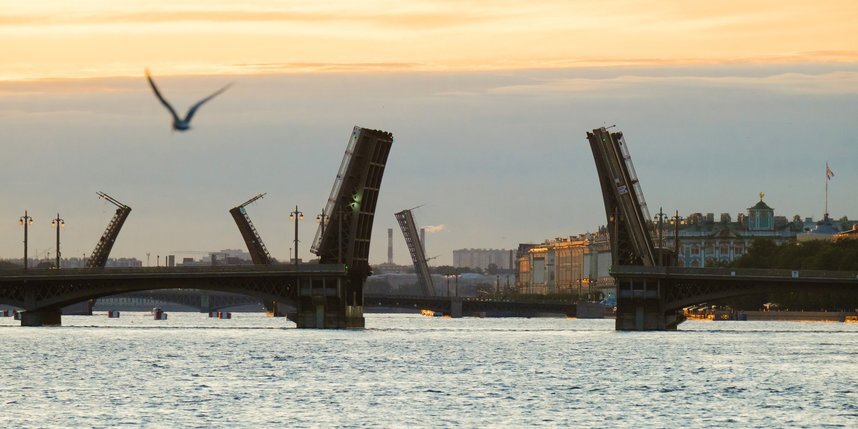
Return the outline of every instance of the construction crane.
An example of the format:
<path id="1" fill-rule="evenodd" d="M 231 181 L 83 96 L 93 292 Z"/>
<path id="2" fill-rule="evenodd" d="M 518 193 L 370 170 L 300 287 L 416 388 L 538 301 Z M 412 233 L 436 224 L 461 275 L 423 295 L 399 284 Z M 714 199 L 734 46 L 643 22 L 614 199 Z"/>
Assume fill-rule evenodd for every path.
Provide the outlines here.
<path id="1" fill-rule="evenodd" d="M 257 265 L 266 265 L 271 264 L 275 261 L 271 256 L 254 226 L 244 207 L 264 197 L 267 193 L 262 193 L 255 196 L 242 204 L 231 209 L 229 211 L 237 225 L 251 256 L 253 263 Z"/>
<path id="2" fill-rule="evenodd" d="M 421 289 L 426 296 L 434 296 L 434 284 L 428 266 L 428 261 L 435 258 L 426 258 L 424 249 L 418 234 L 418 230 L 412 212 L 412 208 L 394 214 L 400 226 L 412 259 Z"/>
<path id="3" fill-rule="evenodd" d="M 131 211 L 130 207 L 120 202 L 106 193 L 99 191 L 97 195 L 116 206 L 117 208 L 115 213 L 92 253 L 90 258 L 85 265 L 90 268 L 97 268 L 105 266 L 109 255 L 120 231 L 124 223 Z"/>

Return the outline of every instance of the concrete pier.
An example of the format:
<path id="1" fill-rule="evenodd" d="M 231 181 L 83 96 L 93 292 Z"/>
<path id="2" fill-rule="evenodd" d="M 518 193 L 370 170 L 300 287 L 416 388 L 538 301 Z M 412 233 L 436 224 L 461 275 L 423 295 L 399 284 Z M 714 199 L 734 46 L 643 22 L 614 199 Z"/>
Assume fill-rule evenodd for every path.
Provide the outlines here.
<path id="1" fill-rule="evenodd" d="M 365 328 L 365 320 L 362 306 L 345 305 L 340 297 L 332 296 L 323 296 L 318 295 L 299 298 L 298 312 L 287 315 L 299 328 L 320 329 L 334 329 Z"/>
<path id="2" fill-rule="evenodd" d="M 61 309 L 44 309 L 46 310 L 28 311 L 21 312 L 21 326 L 39 327 L 42 326 L 61 326 L 61 317 L 62 313 Z"/>
<path id="3" fill-rule="evenodd" d="M 463 306 L 461 297 L 452 297 L 450 304 L 450 318 L 463 318 L 463 309 L 462 311 Z"/>

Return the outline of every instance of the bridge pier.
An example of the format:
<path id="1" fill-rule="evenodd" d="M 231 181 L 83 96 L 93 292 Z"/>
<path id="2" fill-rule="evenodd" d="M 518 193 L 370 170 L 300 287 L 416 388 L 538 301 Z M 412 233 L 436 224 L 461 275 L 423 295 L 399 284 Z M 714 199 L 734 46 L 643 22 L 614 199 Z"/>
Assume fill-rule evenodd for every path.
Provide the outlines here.
<path id="1" fill-rule="evenodd" d="M 462 297 L 452 297 L 450 304 L 450 318 L 462 318 L 463 314 L 462 306 L 463 308 Z"/>
<path id="2" fill-rule="evenodd" d="M 290 319 L 296 323 L 297 328 L 308 329 L 332 329 L 365 328 L 365 322 L 363 311 L 362 300 L 358 302 L 358 292 L 357 288 L 350 287 L 354 280 L 344 277 L 332 281 L 328 279 L 311 279 L 303 280 L 300 284 L 297 306 L 297 313 L 290 315 Z M 362 290 L 360 294 L 362 299 Z"/>
<path id="3" fill-rule="evenodd" d="M 29 310 L 21 312 L 21 326 L 37 327 L 46 326 L 61 326 L 61 320 L 62 310 L 58 308 L 56 309 L 46 309 L 33 311 Z"/>
<path id="4" fill-rule="evenodd" d="M 307 329 L 331 329 L 364 328 L 365 324 L 362 306 L 350 305 L 344 305 L 337 297 L 315 296 L 311 297 L 301 297 L 297 314 L 291 315 L 298 328 Z"/>
<path id="5" fill-rule="evenodd" d="M 683 316 L 675 311 L 664 311 L 664 297 L 665 287 L 659 279 L 635 279 L 623 278 L 618 280 L 617 310 L 615 324 L 615 329 L 622 331 L 654 331 L 673 330 L 677 329 L 678 324 L 685 320 Z"/>
<path id="6" fill-rule="evenodd" d="M 203 291 L 200 296 L 200 303 L 199 308 L 201 313 L 211 313 L 212 309 L 210 302 L 210 297 L 207 292 Z"/>

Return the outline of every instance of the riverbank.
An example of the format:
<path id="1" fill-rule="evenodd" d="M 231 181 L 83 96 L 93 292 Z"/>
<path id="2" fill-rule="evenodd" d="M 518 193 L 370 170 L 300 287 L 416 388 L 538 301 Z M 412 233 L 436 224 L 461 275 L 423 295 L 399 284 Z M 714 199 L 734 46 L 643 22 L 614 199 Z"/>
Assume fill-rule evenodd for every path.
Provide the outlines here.
<path id="1" fill-rule="evenodd" d="M 740 317 L 744 315 L 748 321 L 807 321 L 830 322 L 858 322 L 858 312 L 839 312 L 833 311 L 829 312 L 795 311 L 739 311 Z"/>

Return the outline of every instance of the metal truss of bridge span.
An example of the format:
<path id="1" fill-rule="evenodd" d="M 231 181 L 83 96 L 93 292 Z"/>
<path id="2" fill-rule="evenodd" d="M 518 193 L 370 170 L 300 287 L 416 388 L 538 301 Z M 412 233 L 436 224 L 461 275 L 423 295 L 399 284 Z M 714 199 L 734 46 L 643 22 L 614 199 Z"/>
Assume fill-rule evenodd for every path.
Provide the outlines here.
<path id="1" fill-rule="evenodd" d="M 302 300 L 302 308 L 320 308 L 329 315 L 328 309 L 335 311 L 343 321 L 343 327 L 363 327 L 363 286 L 371 270 L 368 261 L 372 228 L 383 175 L 393 140 L 393 134 L 383 131 L 355 127 L 346 149 L 311 249 L 318 256 L 321 264 L 344 264 L 348 270 L 338 301 L 313 296 Z M 309 325 L 312 314 L 304 313 Z M 316 315 L 316 321 L 323 316 Z"/>
<path id="2" fill-rule="evenodd" d="M 271 264 L 275 262 L 268 251 L 259 234 L 246 211 L 246 206 L 264 197 L 265 193 L 257 195 L 240 205 L 229 210 L 230 215 L 232 216 L 239 230 L 251 256 L 253 263 L 261 265 Z"/>
<path id="3" fill-rule="evenodd" d="M 117 207 L 115 213 L 102 236 L 100 238 L 95 248 L 90 254 L 90 258 L 85 265 L 91 268 L 105 267 L 106 263 L 113 246 L 124 223 L 130 214 L 131 208 L 107 194 L 103 192 L 98 192 L 99 197 L 104 199 Z"/>
<path id="4" fill-rule="evenodd" d="M 249 296 L 264 302 L 292 303 L 299 308 L 301 298 L 307 296 L 334 298 L 341 292 L 347 272 L 345 266 L 334 264 L 305 264 L 297 265 L 173 268 L 29 270 L 3 272 L 0 276 L 0 303 L 21 308 L 26 310 L 22 315 L 22 326 L 60 325 L 61 307 L 76 303 L 124 293 L 152 290 L 171 289 L 196 289 L 206 291 L 218 291 Z"/>
<path id="5" fill-rule="evenodd" d="M 651 295 L 660 297 L 664 312 L 677 311 L 695 304 L 740 296 L 770 292 L 801 291 L 837 291 L 858 293 L 858 272 L 835 271 L 759 269 L 699 268 L 622 266 L 613 268 L 612 273 L 618 280 L 618 292 L 626 297 Z"/>
<path id="6" fill-rule="evenodd" d="M 264 308 L 264 303 L 260 300 L 248 295 L 191 289 L 168 289 L 166 290 L 150 290 L 103 297 L 94 304 L 96 308 L 120 310 L 122 306 L 132 306 L 145 309 L 164 306 L 172 304 L 202 312 L 222 311 L 228 308 L 254 306 L 260 309 Z"/>

